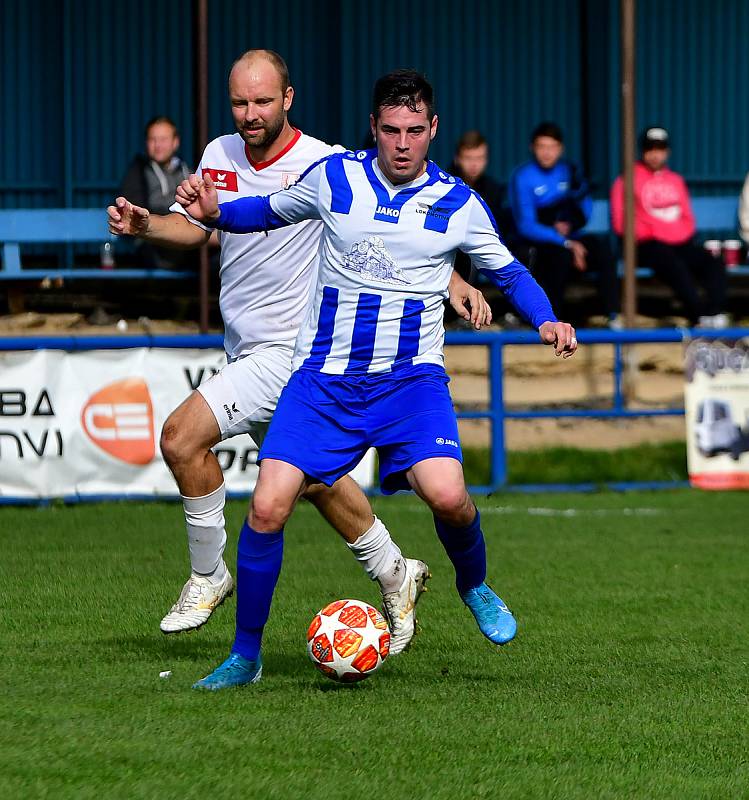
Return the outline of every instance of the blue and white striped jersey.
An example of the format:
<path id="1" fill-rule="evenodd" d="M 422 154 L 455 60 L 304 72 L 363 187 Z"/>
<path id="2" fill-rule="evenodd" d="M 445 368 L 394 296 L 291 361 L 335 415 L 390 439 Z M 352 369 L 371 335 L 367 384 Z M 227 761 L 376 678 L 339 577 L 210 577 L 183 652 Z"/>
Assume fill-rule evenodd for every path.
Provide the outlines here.
<path id="1" fill-rule="evenodd" d="M 236 233 L 273 229 L 308 219 L 323 220 L 317 276 L 311 304 L 297 340 L 293 367 L 333 374 L 378 373 L 413 364 L 443 364 L 443 306 L 457 249 L 467 253 L 479 269 L 497 283 L 535 328 L 547 320 L 556 321 L 545 294 L 499 239 L 494 220 L 481 198 L 461 181 L 445 173 L 430 161 L 424 174 L 409 184 L 392 185 L 378 167 L 375 150 L 334 154 L 312 165 L 294 186 L 265 198 L 244 198 L 220 206 L 220 216 L 214 227 Z"/>

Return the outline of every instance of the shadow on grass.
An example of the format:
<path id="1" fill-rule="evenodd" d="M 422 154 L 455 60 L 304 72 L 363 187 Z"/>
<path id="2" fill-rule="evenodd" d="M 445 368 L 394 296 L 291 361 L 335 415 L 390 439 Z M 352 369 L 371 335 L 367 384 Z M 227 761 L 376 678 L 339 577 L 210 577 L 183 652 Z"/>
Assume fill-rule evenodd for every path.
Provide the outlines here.
<path id="1" fill-rule="evenodd" d="M 385 663 L 382 669 L 365 680 L 355 683 L 339 683 L 326 678 L 316 671 L 302 648 L 289 648 L 283 651 L 270 644 L 263 652 L 264 675 L 290 678 L 303 682 L 305 688 L 326 693 L 360 691 L 364 685 L 384 684 L 394 691 L 414 685 L 439 687 L 448 684 L 492 685 L 498 688 L 518 678 L 511 678 L 497 667 L 489 653 L 485 670 L 473 664 L 462 669 L 460 665 L 442 666 L 425 671 L 422 664 L 410 663 L 407 654 Z M 231 641 L 217 642 L 215 637 L 203 638 L 195 634 L 181 634 L 177 636 L 166 636 L 158 632 L 147 631 L 141 634 L 103 637 L 87 643 L 92 656 L 102 663 L 117 664 L 127 659 L 154 661 L 166 663 L 177 659 L 192 663 L 198 671 L 215 667 L 228 656 Z"/>
<path id="2" fill-rule="evenodd" d="M 124 656 L 140 657 L 167 656 L 189 659 L 196 661 L 220 655 L 221 649 L 213 639 L 202 639 L 192 634 L 182 634 L 178 636 L 168 637 L 161 633 L 146 632 L 137 635 L 106 637 L 90 641 L 89 646 L 97 651 L 96 656 L 104 661 L 113 662 L 121 661 Z M 226 644 L 225 651 L 230 647 Z"/>
<path id="3" fill-rule="evenodd" d="M 153 659 L 176 658 L 194 662 L 201 666 L 207 661 L 217 665 L 227 657 L 231 645 L 231 641 L 218 642 L 213 638 L 202 638 L 193 634 L 181 634 L 177 636 L 166 636 L 160 633 L 146 632 L 138 635 L 107 637 L 92 641 L 89 646 L 96 651 L 95 656 L 105 662 L 116 663 L 127 657 Z M 269 674 L 295 677 L 314 670 L 303 650 L 296 652 L 263 651 L 263 670 Z"/>
<path id="4" fill-rule="evenodd" d="M 363 687 L 364 680 L 356 683 L 339 683 L 329 679 L 327 682 L 315 681 L 312 687 L 315 690 L 323 693 L 350 692 L 360 691 Z"/>

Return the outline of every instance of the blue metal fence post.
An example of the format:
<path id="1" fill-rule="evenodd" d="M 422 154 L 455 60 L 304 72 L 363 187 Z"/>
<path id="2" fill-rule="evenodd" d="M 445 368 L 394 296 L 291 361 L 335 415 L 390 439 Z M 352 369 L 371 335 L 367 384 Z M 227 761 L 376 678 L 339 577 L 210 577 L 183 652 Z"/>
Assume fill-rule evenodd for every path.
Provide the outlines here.
<path id="1" fill-rule="evenodd" d="M 506 485 L 507 481 L 507 467 L 505 447 L 505 415 L 503 391 L 503 342 L 501 334 L 491 340 L 489 348 L 490 408 L 491 412 L 491 486 L 492 492 Z"/>
<path id="2" fill-rule="evenodd" d="M 622 411 L 624 407 L 623 398 L 623 349 L 620 342 L 614 343 L 614 386 L 613 409 L 617 412 Z"/>

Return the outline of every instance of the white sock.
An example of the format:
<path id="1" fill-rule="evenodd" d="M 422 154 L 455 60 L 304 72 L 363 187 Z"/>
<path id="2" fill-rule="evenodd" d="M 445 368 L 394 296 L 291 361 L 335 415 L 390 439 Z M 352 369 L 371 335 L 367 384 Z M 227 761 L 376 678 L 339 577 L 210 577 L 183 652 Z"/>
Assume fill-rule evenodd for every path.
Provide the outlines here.
<path id="1" fill-rule="evenodd" d="M 389 532 L 383 523 L 375 516 L 373 525 L 353 543 L 346 543 L 356 558 L 363 566 L 368 576 L 379 583 L 383 593 L 393 592 L 400 589 L 405 579 L 405 564 L 400 549 L 392 539 Z"/>
<path id="2" fill-rule="evenodd" d="M 218 583 L 224 578 L 226 569 L 222 558 L 226 542 L 224 511 L 225 501 L 225 483 L 209 494 L 199 497 L 182 497 L 188 537 L 191 566 L 193 573 L 210 578 L 213 582 Z"/>

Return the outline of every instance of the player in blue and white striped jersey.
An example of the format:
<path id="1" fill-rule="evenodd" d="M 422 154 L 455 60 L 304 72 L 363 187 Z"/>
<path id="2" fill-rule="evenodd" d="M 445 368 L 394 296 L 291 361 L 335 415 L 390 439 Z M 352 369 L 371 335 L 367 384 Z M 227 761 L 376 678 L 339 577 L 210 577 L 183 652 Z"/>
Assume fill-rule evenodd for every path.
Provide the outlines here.
<path id="1" fill-rule="evenodd" d="M 333 483 L 372 445 L 378 449 L 383 492 L 412 488 L 433 510 L 437 532 L 455 568 L 457 590 L 486 637 L 498 645 L 513 639 L 517 624 L 507 607 L 486 583 L 486 554 L 479 514 L 465 487 L 457 424 L 444 372 L 442 309 L 456 251 L 465 251 L 480 271 L 494 281 L 558 355 L 572 356 L 577 345 L 572 327 L 557 320 L 542 289 L 502 243 L 490 212 L 477 194 L 425 158 L 438 126 L 431 87 L 419 73 L 401 70 L 381 78 L 375 86 L 371 123 L 377 149 L 332 155 L 314 164 L 292 188 L 266 197 L 245 198 L 219 206 L 211 179 L 192 176 L 178 188 L 177 199 L 192 217 L 220 230 L 238 233 L 275 229 L 306 219 L 322 219 L 323 229 L 315 293 L 295 346 L 294 374 L 284 390 L 260 455 L 260 472 L 246 525 L 255 547 L 256 573 L 246 587 L 238 586 L 237 636 L 230 657 L 196 687 L 213 689 L 250 682 L 259 670 L 261 633 L 267 618 L 281 554 L 283 528 L 301 491 L 312 482 Z"/>

